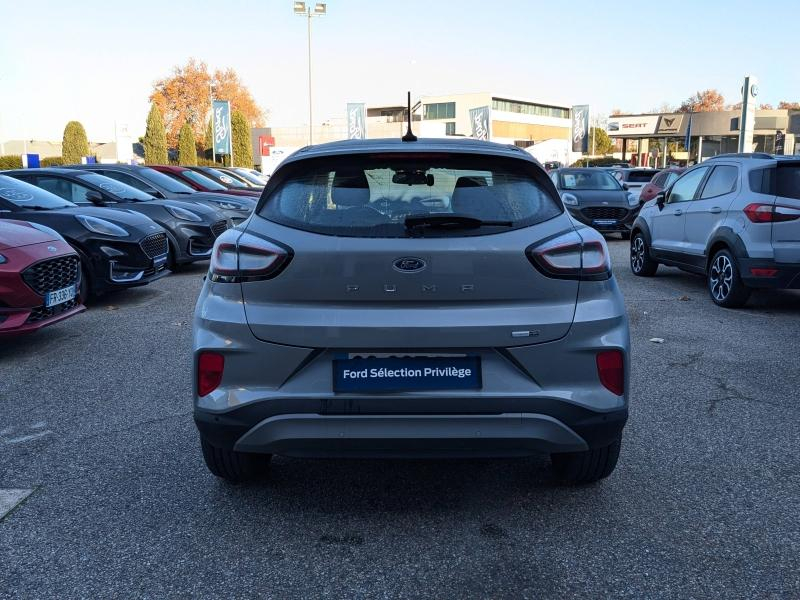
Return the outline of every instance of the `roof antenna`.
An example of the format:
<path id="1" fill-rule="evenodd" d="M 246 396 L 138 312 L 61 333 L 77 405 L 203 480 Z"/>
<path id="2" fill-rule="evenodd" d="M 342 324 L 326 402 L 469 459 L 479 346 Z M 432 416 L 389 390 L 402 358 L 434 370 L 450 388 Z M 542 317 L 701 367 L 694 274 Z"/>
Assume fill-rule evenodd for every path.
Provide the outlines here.
<path id="1" fill-rule="evenodd" d="M 407 94 L 408 112 L 408 122 L 407 131 L 403 137 L 401 138 L 403 142 L 412 142 L 417 141 L 417 136 L 414 135 L 411 128 L 412 118 L 411 107 L 411 103 L 410 90 Z"/>

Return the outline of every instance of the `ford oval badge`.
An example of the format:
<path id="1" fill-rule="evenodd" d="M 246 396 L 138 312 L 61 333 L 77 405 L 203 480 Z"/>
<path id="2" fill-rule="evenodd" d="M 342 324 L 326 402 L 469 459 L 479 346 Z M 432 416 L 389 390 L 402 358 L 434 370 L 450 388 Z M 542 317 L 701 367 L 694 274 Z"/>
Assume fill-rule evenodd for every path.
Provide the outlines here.
<path id="1" fill-rule="evenodd" d="M 393 264 L 394 269 L 400 272 L 407 273 L 412 273 L 422 271 L 426 266 L 426 262 L 420 258 L 410 257 L 403 257 L 395 260 Z"/>

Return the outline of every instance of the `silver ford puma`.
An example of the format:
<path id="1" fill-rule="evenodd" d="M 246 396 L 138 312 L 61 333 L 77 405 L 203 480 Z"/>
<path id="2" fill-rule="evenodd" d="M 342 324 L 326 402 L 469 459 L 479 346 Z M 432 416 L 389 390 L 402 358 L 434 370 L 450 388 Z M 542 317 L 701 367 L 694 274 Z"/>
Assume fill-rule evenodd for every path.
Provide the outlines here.
<path id="1" fill-rule="evenodd" d="M 514 147 L 473 140 L 351 140 L 308 147 L 287 158 L 270 179 L 251 218 L 218 237 L 194 317 L 194 415 L 206 464 L 213 474 L 234 482 L 262 475 L 273 453 L 299 457 L 510 457 L 549 452 L 557 478 L 573 482 L 591 482 L 607 476 L 615 469 L 628 410 L 629 333 L 626 313 L 602 235 L 570 218 L 543 168 L 526 153 Z"/>

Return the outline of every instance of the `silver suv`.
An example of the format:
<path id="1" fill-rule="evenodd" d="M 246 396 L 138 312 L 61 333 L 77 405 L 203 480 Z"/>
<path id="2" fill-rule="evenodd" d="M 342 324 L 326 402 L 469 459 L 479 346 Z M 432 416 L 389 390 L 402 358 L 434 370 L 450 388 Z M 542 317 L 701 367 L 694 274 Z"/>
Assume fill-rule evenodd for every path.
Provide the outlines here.
<path id="1" fill-rule="evenodd" d="M 615 469 L 628 408 L 629 330 L 623 299 L 612 273 L 605 241 L 599 233 L 570 219 L 544 169 L 521 149 L 473 140 L 354 140 L 304 148 L 285 160 L 270 179 L 251 219 L 219 237 L 194 316 L 195 418 L 206 464 L 213 474 L 235 482 L 261 474 L 272 453 L 300 457 L 386 457 L 519 456 L 549 452 L 557 475 L 564 480 L 587 483 L 607 476 Z"/>
<path id="2" fill-rule="evenodd" d="M 800 159 L 754 153 L 721 155 L 689 169 L 666 190 L 643 206 L 632 230 L 630 265 L 635 276 L 654 276 L 660 263 L 705 275 L 712 300 L 718 305 L 731 308 L 744 306 L 753 288 L 777 288 L 800 289 Z"/>

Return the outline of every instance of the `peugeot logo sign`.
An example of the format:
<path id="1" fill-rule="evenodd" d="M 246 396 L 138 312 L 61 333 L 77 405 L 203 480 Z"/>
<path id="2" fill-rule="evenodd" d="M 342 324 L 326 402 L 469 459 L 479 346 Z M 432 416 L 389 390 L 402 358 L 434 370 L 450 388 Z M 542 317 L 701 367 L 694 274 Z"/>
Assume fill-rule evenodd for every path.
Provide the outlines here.
<path id="1" fill-rule="evenodd" d="M 426 266 L 426 262 L 420 258 L 410 257 L 397 258 L 393 263 L 393 268 L 399 272 L 408 273 L 412 273 L 422 271 Z"/>

